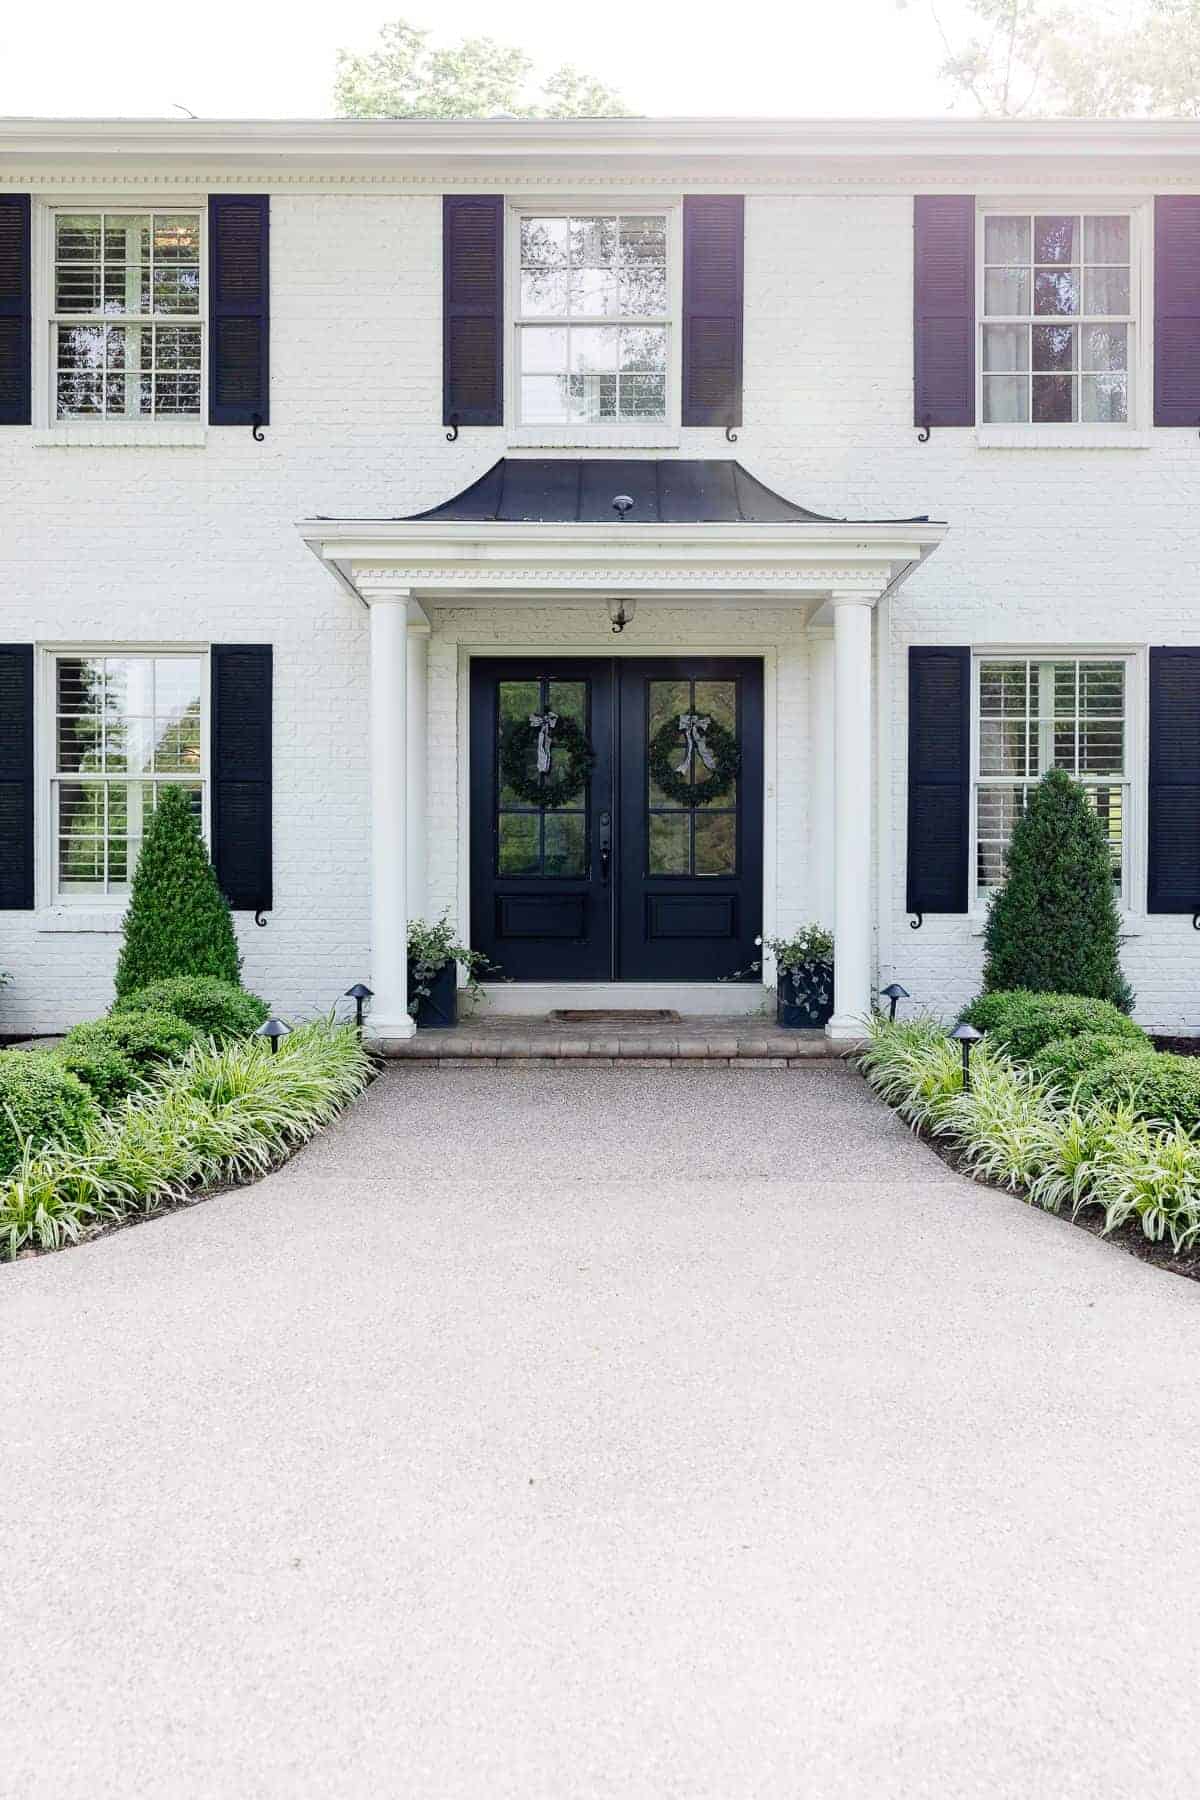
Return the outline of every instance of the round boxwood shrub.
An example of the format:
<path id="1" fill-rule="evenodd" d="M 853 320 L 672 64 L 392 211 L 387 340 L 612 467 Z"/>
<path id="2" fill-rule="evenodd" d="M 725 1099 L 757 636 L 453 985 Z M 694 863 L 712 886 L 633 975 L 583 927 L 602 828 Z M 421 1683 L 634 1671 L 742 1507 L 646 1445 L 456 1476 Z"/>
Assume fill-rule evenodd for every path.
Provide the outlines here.
<path id="1" fill-rule="evenodd" d="M 103 1048 L 115 1048 L 130 1062 L 139 1074 L 146 1075 L 165 1064 L 179 1061 L 199 1039 L 199 1034 L 183 1020 L 165 1012 L 134 1011 L 114 1014 L 104 1019 L 86 1022 L 72 1029 L 64 1041 L 64 1050 Z"/>
<path id="2" fill-rule="evenodd" d="M 38 1149 L 47 1141 L 80 1144 L 88 1125 L 99 1116 L 97 1105 L 85 1085 L 51 1052 L 0 1050 L 0 1177 L 8 1173 L 20 1162 L 25 1139 L 31 1139 Z"/>
<path id="3" fill-rule="evenodd" d="M 1094 1066 L 1081 1077 L 1077 1094 L 1080 1105 L 1094 1102 L 1108 1107 L 1119 1102 L 1129 1103 L 1139 1117 L 1179 1123 L 1188 1129 L 1200 1124 L 1200 1059 L 1165 1053 L 1146 1055 L 1135 1052 L 1113 1057 Z"/>
<path id="4" fill-rule="evenodd" d="M 109 1111 L 140 1083 L 135 1065 L 116 1044 L 95 1041 L 77 1042 L 65 1043 L 55 1052 L 57 1062 L 81 1080 L 91 1093 L 102 1110 Z"/>
<path id="5" fill-rule="evenodd" d="M 183 1020 L 201 1033 L 223 1041 L 252 1034 L 270 1013 L 267 1004 L 257 996 L 234 984 L 209 976 L 179 976 L 157 981 L 117 1000 L 110 1017 L 136 1011 L 168 1012 Z"/>
<path id="6" fill-rule="evenodd" d="M 989 1035 L 995 1047 L 1024 1062 L 1058 1038 L 1103 1034 L 1119 1037 L 1131 1047 L 1150 1047 L 1146 1033 L 1112 1003 L 1073 994 L 1031 992 L 1021 989 L 984 994 L 971 1003 L 963 1015 L 964 1019 Z"/>
<path id="7" fill-rule="evenodd" d="M 1111 1032 L 1084 1032 L 1074 1036 L 1064 1036 L 1052 1040 L 1030 1058 L 1030 1066 L 1040 1076 L 1048 1077 L 1060 1086 L 1073 1086 L 1078 1077 L 1098 1064 L 1117 1056 L 1139 1055 L 1153 1056 L 1154 1052 L 1149 1043 L 1139 1049 L 1132 1039 Z"/>

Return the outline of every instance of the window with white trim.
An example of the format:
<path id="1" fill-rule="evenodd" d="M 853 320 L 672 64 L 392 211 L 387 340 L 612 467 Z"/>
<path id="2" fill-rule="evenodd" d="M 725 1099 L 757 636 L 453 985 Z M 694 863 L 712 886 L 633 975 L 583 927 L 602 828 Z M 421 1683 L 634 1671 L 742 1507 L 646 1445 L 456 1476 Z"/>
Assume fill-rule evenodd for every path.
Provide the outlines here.
<path id="1" fill-rule="evenodd" d="M 553 214 L 529 211 L 518 215 L 519 245 L 513 313 L 517 410 L 521 425 L 638 425 L 662 423 L 668 418 L 671 345 L 675 324 L 669 266 L 670 216 L 661 212 Z"/>
<path id="2" fill-rule="evenodd" d="M 162 790 L 168 784 L 184 786 L 202 825 L 205 817 L 207 657 L 194 652 L 145 654 L 59 654 L 53 659 L 54 727 L 50 815 L 53 822 L 53 888 L 56 899 L 68 901 L 127 895 L 141 845 L 142 835 Z"/>
<path id="3" fill-rule="evenodd" d="M 1137 286 L 1134 250 L 1134 218 L 1127 212 L 1083 211 L 986 213 L 982 219 L 980 318 L 981 419 L 986 424 L 1125 424 L 1131 419 Z"/>
<path id="4" fill-rule="evenodd" d="M 199 211 L 107 209 L 56 211 L 53 216 L 50 340 L 52 415 L 56 420 L 197 420 L 202 412 L 204 310 L 201 260 L 201 215 Z"/>
<path id="5" fill-rule="evenodd" d="M 1129 892 L 1130 796 L 1127 659 L 1110 657 L 1006 657 L 977 658 L 974 804 L 976 887 L 982 892 L 1002 884 L 1006 852 L 1013 828 L 1036 781 L 1051 767 L 1065 768 L 1082 786 L 1105 827 L 1119 896 Z"/>

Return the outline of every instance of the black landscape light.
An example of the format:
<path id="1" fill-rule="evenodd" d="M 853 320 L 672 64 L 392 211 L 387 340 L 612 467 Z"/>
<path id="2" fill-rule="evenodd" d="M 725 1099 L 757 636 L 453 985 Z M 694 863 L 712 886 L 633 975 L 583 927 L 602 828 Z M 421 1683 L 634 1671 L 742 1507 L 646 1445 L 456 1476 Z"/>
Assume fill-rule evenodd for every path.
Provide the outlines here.
<path id="1" fill-rule="evenodd" d="M 971 1091 L 970 1068 L 970 1056 L 973 1045 L 981 1040 L 983 1034 L 966 1022 L 960 1022 L 949 1034 L 950 1040 L 960 1043 L 962 1055 L 962 1090 L 967 1093 Z"/>
<path id="2" fill-rule="evenodd" d="M 346 996 L 354 1000 L 356 1011 L 356 1026 L 361 1036 L 364 1022 L 364 1005 L 367 1000 L 373 997 L 373 992 L 365 983 L 357 982 L 350 989 L 346 990 Z"/>
<path id="3" fill-rule="evenodd" d="M 881 990 L 881 997 L 889 1000 L 889 1021 L 894 1022 L 896 1018 L 897 1006 L 899 1001 L 910 997 L 909 992 L 899 982 L 893 982 Z"/>
<path id="4" fill-rule="evenodd" d="M 269 1039 L 272 1055 L 277 1054 L 279 1041 L 282 1037 L 289 1034 L 291 1029 L 285 1022 L 275 1017 L 270 1017 L 255 1031 L 254 1036 Z"/>

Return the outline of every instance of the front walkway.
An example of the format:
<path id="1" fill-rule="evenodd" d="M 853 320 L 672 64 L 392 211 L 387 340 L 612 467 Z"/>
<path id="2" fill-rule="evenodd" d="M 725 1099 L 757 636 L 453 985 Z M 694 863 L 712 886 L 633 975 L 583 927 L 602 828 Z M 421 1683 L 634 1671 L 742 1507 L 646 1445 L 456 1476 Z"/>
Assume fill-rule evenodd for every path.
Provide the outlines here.
<path id="1" fill-rule="evenodd" d="M 523 1067 L 389 1070 L 355 1111 L 270 1181 L 63 1254 L 0 1269 L 4 1388 L 1 1793 L 27 1800 L 353 1800 L 380 1793 L 420 1800 L 846 1800 L 1194 1796 L 1200 1642 L 1200 1291 L 1064 1224 L 961 1180 L 878 1107 L 848 1067 L 816 1063 L 805 1069 Z"/>

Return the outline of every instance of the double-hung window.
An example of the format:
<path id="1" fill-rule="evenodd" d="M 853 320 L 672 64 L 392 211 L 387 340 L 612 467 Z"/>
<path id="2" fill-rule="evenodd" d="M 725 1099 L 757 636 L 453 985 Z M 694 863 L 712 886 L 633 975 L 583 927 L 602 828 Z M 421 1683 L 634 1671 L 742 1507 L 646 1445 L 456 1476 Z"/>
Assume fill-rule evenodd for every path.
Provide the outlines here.
<path id="1" fill-rule="evenodd" d="M 1118 896 L 1129 898 L 1130 796 L 1127 660 L 1113 657 L 985 656 L 976 660 L 974 825 L 977 891 L 984 892 L 1000 885 L 1004 879 L 1005 855 L 1014 826 L 1037 779 L 1052 767 L 1064 768 L 1084 789 L 1106 830 Z"/>
<path id="2" fill-rule="evenodd" d="M 204 343 L 201 214 L 197 211 L 102 210 L 56 211 L 52 216 L 51 376 L 52 414 L 57 420 L 194 421 L 201 416 Z"/>
<path id="3" fill-rule="evenodd" d="M 518 215 L 518 260 L 514 314 L 516 400 L 519 423 L 526 426 L 660 426 L 669 419 L 674 302 L 670 277 L 671 215 L 661 212 L 553 214 L 529 211 Z"/>
<path id="4" fill-rule="evenodd" d="M 53 894 L 62 902 L 127 895 L 148 820 L 165 785 L 183 785 L 202 824 L 205 816 L 207 658 L 200 653 L 60 654 L 53 658 L 54 739 L 51 768 Z"/>
<path id="5" fill-rule="evenodd" d="M 981 417 L 984 424 L 1127 424 L 1134 415 L 1132 391 L 1137 293 L 1134 216 L 1127 212 L 1081 210 L 1057 212 L 987 212 L 982 219 L 980 263 Z"/>

